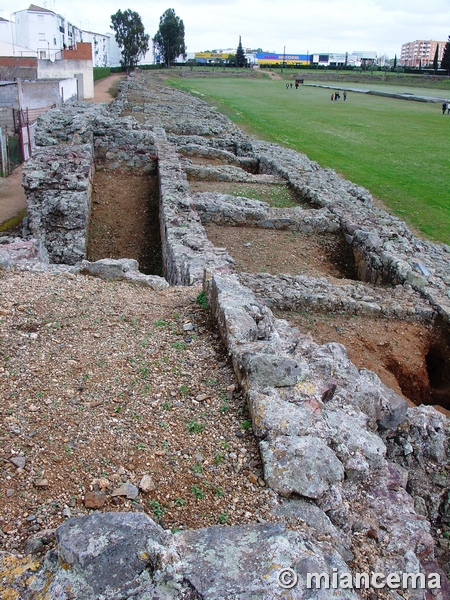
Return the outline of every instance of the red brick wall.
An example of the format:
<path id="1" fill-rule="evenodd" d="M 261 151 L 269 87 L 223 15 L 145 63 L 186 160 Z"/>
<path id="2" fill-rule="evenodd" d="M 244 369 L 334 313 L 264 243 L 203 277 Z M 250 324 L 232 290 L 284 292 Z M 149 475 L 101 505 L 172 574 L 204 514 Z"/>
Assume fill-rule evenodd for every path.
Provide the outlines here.
<path id="1" fill-rule="evenodd" d="M 92 48 L 91 43 L 78 42 L 75 50 L 62 50 L 62 58 L 69 60 L 92 60 Z"/>
<path id="2" fill-rule="evenodd" d="M 18 67 L 16 66 L 25 67 L 32 67 L 37 68 L 37 58 L 29 57 L 0 57 L 0 66 L 5 67 Z"/>

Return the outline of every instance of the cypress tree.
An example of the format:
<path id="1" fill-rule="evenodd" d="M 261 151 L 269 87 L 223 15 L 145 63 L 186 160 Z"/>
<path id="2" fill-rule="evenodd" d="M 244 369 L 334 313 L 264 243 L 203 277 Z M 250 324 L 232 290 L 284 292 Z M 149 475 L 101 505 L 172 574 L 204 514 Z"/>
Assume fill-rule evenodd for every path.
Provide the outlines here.
<path id="1" fill-rule="evenodd" d="M 445 46 L 442 60 L 440 65 L 441 69 L 445 69 L 447 72 L 447 74 L 450 74 L 450 35 L 449 38 Z"/>
<path id="2" fill-rule="evenodd" d="M 439 45 L 440 44 L 437 44 L 435 53 L 433 61 L 433 69 L 435 74 L 436 74 L 438 67 L 439 46 Z"/>
<path id="3" fill-rule="evenodd" d="M 237 67 L 245 67 L 247 66 L 247 62 L 243 49 L 241 41 L 241 35 L 239 38 L 239 44 L 236 53 L 236 63 Z"/>

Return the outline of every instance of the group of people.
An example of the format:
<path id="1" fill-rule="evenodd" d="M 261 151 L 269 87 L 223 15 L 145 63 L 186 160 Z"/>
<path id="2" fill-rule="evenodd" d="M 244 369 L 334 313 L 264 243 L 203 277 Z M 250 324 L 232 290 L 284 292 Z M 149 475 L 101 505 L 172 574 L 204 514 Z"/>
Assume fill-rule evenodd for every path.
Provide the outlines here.
<path id="1" fill-rule="evenodd" d="M 442 114 L 445 114 L 447 110 L 447 114 L 450 114 L 450 103 L 444 101 L 442 104 Z"/>
<path id="2" fill-rule="evenodd" d="M 331 96 L 331 101 L 338 101 L 340 98 L 341 97 L 339 92 L 335 91 Z M 343 100 L 346 101 L 347 95 L 347 93 L 344 89 L 343 96 Z"/>
<path id="3" fill-rule="evenodd" d="M 293 88 L 293 84 L 291 83 L 286 83 L 286 89 L 291 89 Z M 298 89 L 299 85 L 299 84 L 296 80 L 295 85 L 295 89 Z"/>

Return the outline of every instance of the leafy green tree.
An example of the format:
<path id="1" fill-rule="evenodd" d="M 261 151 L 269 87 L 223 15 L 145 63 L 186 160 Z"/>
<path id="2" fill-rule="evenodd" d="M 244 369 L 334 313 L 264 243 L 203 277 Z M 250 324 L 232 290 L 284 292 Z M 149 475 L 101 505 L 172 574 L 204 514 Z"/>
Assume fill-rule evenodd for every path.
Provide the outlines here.
<path id="1" fill-rule="evenodd" d="M 122 50 L 122 57 L 120 61 L 122 67 L 128 70 L 135 68 L 141 57 L 145 56 L 149 46 L 150 35 L 146 34 L 140 15 L 136 12 L 128 9 L 123 12 L 119 10 L 111 16 L 112 25 L 109 27 L 115 31 L 115 38 L 117 43 Z"/>
<path id="2" fill-rule="evenodd" d="M 229 66 L 231 67 L 235 67 L 237 63 L 236 62 L 236 54 L 228 54 L 227 61 Z"/>
<path id="3" fill-rule="evenodd" d="M 397 67 L 397 57 L 395 54 L 393 65 L 393 70 L 395 71 Z"/>
<path id="4" fill-rule="evenodd" d="M 154 50 L 159 52 L 160 56 L 166 67 L 170 67 L 171 63 L 180 55 L 186 58 L 185 30 L 183 21 L 178 17 L 173 9 L 168 9 L 160 18 L 159 28 L 153 39 Z"/>
<path id="5" fill-rule="evenodd" d="M 448 75 L 450 74 L 450 35 L 445 46 L 443 55 L 440 66 L 441 68 L 446 70 Z"/>
<path id="6" fill-rule="evenodd" d="M 437 44 L 435 53 L 433 61 L 433 69 L 435 74 L 436 74 L 438 67 L 439 46 L 439 45 L 440 44 Z"/>
<path id="7" fill-rule="evenodd" d="M 247 66 L 247 62 L 242 45 L 241 40 L 241 35 L 239 38 L 239 44 L 236 53 L 236 63 L 237 67 L 245 67 Z"/>

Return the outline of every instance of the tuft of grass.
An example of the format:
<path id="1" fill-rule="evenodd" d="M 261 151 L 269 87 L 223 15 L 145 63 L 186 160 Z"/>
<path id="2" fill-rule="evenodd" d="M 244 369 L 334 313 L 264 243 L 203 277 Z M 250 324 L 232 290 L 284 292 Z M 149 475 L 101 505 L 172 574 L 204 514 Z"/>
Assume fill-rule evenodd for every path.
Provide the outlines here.
<path id="1" fill-rule="evenodd" d="M 191 493 L 198 499 L 203 499 L 205 498 L 205 494 L 203 490 L 198 486 L 196 485 L 192 485 L 191 488 Z"/>
<path id="2" fill-rule="evenodd" d="M 201 306 L 201 308 L 205 309 L 208 308 L 208 303 L 206 295 L 204 291 L 203 291 L 199 293 L 195 300 L 195 302 Z"/>
<path id="3" fill-rule="evenodd" d="M 197 422 L 194 418 L 188 423 L 187 427 L 187 431 L 190 433 L 200 433 L 205 429 L 205 425 Z"/>
<path id="4" fill-rule="evenodd" d="M 165 508 L 161 505 L 161 503 L 156 500 L 150 500 L 149 503 L 149 507 L 150 509 L 153 513 L 156 518 L 159 519 L 167 512 Z"/>
<path id="5" fill-rule="evenodd" d="M 121 79 L 118 79 L 113 82 L 111 87 L 106 92 L 112 96 L 112 98 L 116 98 L 118 94 L 118 89 L 121 82 Z"/>
<path id="6" fill-rule="evenodd" d="M 10 219 L 0 224 L 0 232 L 5 232 L 19 225 L 25 217 L 26 217 L 27 213 L 26 209 L 22 209 L 17 215 Z"/>

